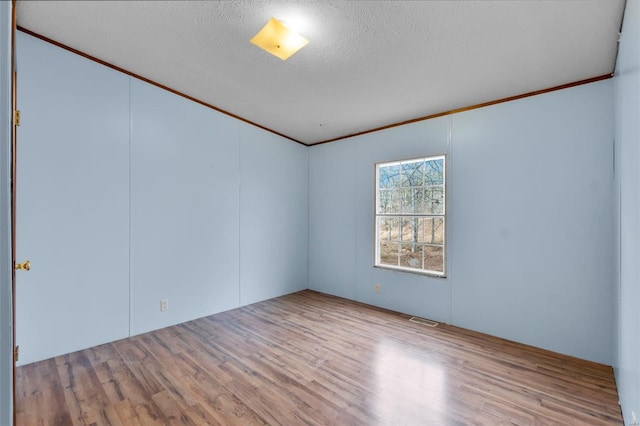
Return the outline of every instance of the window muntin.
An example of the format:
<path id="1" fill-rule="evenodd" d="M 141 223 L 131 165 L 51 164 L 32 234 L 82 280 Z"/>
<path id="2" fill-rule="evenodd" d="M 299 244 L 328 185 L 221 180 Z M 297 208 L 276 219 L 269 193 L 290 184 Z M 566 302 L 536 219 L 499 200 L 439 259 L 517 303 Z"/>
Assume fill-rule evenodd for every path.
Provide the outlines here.
<path id="1" fill-rule="evenodd" d="M 375 265 L 383 267 L 444 276 L 445 272 L 445 193 L 445 156 L 437 156 L 409 160 L 376 164 L 376 224 Z"/>

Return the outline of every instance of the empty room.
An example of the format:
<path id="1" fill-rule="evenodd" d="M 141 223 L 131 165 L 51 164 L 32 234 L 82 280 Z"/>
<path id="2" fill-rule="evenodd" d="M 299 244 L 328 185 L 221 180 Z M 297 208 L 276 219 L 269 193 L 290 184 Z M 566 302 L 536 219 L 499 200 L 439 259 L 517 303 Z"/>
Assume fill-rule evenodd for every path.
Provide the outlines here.
<path id="1" fill-rule="evenodd" d="M 66 425 L 640 425 L 640 0 L 398 1 L 1 1 L 0 15 L 0 426 Z"/>

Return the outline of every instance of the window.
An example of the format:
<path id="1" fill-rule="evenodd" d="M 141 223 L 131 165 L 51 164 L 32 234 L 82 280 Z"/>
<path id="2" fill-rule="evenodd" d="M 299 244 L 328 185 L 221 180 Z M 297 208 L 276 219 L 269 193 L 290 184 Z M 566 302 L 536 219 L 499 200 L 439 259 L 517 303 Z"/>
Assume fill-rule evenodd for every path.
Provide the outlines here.
<path id="1" fill-rule="evenodd" d="M 444 276 L 445 272 L 445 156 L 438 156 L 380 164 L 376 164 L 376 236 L 375 265 L 396 269 Z"/>

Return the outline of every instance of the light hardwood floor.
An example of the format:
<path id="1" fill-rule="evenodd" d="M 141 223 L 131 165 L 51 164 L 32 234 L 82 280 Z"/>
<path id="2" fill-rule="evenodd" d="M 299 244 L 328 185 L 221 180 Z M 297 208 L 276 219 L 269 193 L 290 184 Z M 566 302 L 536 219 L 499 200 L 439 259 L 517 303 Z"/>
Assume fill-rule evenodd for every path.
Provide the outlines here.
<path id="1" fill-rule="evenodd" d="M 404 425 L 577 425 L 622 424 L 612 368 L 450 326 L 431 328 L 408 321 L 408 316 L 307 290 L 201 319 L 21 367 L 17 373 L 17 425 L 244 425 L 261 424 Z"/>

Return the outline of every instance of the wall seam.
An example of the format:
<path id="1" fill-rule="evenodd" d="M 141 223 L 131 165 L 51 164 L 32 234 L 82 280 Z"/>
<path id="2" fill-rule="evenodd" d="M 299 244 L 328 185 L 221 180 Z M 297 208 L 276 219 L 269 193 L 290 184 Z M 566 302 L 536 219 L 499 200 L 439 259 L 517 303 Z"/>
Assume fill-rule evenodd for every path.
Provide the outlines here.
<path id="1" fill-rule="evenodd" d="M 448 313 L 448 324 L 452 324 L 453 313 L 453 299 L 452 295 L 453 291 L 453 278 L 451 272 L 453 269 L 451 268 L 450 245 L 452 239 L 450 235 L 450 227 L 451 218 L 449 210 L 451 205 L 450 195 L 452 192 L 452 178 L 451 166 L 453 162 L 453 140 L 452 136 L 453 120 L 453 115 L 450 115 L 448 122 L 448 152 L 449 150 L 445 173 L 445 177 L 447 184 L 447 188 L 444 190 L 449 193 L 445 193 L 447 205 L 445 207 L 447 210 L 445 229 L 446 246 L 446 250 L 445 254 L 447 263 L 446 268 L 447 273 L 449 306 Z"/>
<path id="2" fill-rule="evenodd" d="M 128 116 L 129 120 L 128 127 L 128 189 L 128 226 L 128 238 L 129 242 L 128 247 L 129 251 L 128 255 L 129 259 L 128 271 L 129 275 L 129 330 L 128 334 L 131 338 L 133 331 L 133 302 L 132 269 L 132 142 L 131 138 L 132 132 L 132 98 L 131 94 L 132 90 L 132 86 L 131 77 L 128 77 Z"/>
<path id="3" fill-rule="evenodd" d="M 238 174 L 237 178 L 238 186 L 237 190 L 238 200 L 238 277 L 238 307 L 242 307 L 242 229 L 242 212 L 241 208 L 242 204 L 241 198 L 242 194 L 242 133 L 240 123 L 235 123 L 237 128 L 238 154 Z"/>
<path id="4" fill-rule="evenodd" d="M 305 148 L 307 159 L 307 266 L 306 270 L 307 274 L 307 278 L 306 289 L 310 289 L 310 269 L 311 241 L 310 237 L 311 215 L 311 209 L 310 200 L 311 196 L 310 189 L 310 181 L 311 177 L 310 168 L 310 147 Z"/>

